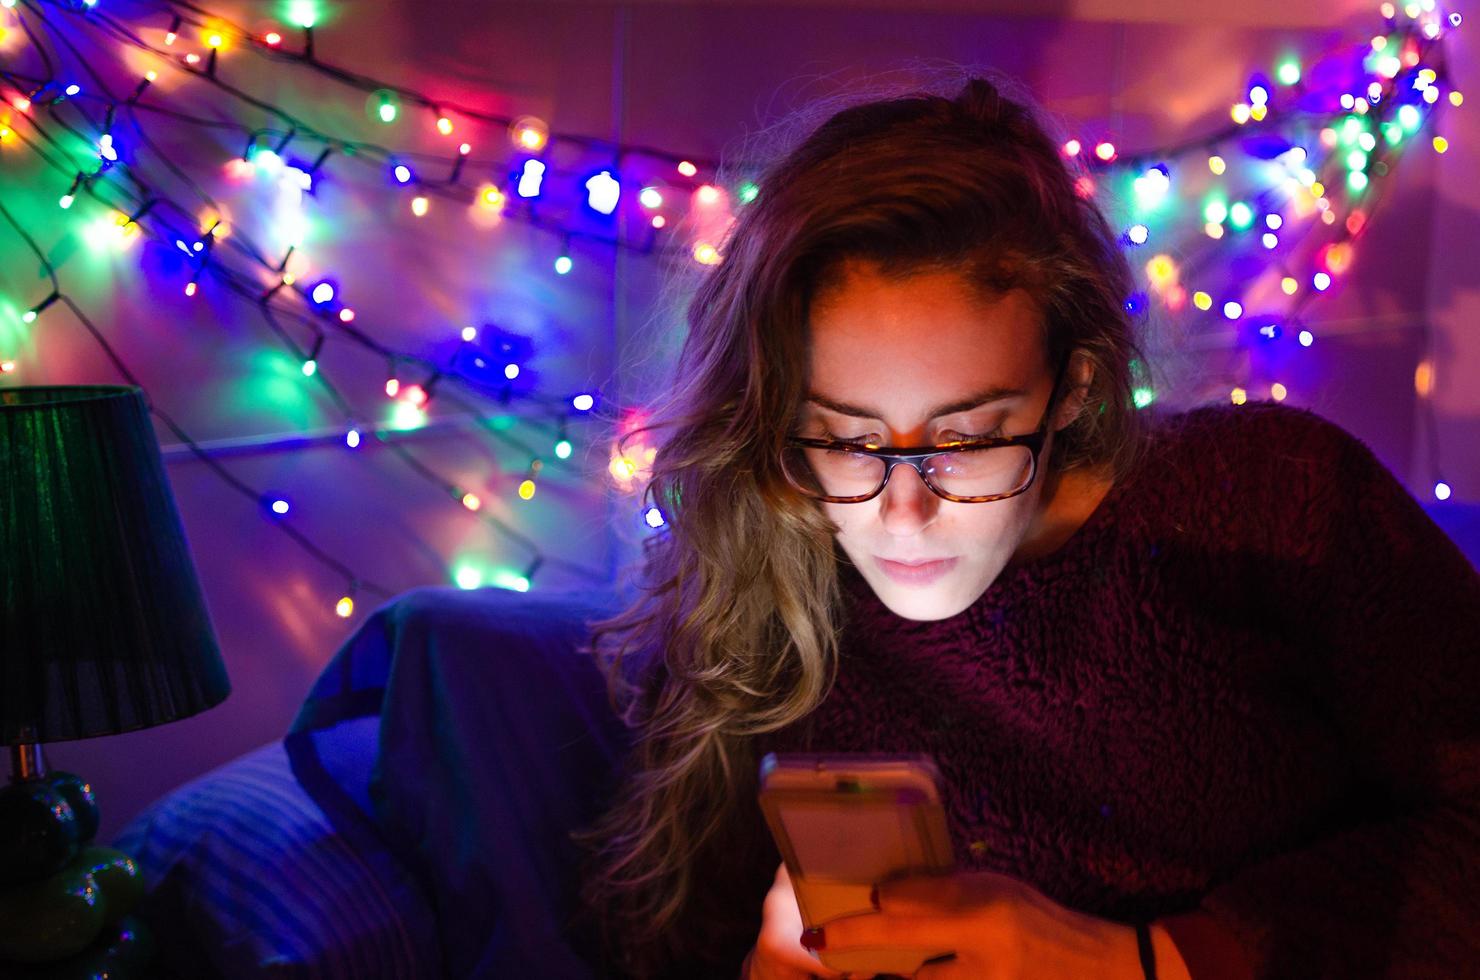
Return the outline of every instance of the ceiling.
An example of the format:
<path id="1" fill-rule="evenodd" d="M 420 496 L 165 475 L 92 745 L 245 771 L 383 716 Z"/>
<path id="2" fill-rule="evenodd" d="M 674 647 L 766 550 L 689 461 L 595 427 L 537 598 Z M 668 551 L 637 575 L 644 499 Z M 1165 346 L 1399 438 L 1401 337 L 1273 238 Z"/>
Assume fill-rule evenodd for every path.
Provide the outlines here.
<path id="1" fill-rule="evenodd" d="M 556 4 L 616 6 L 831 7 L 872 10 L 917 11 L 923 13 L 969 13 L 1021 17 L 1050 17 L 1089 21 L 1113 21 L 1182 24 L 1311 28 L 1339 26 L 1364 17 L 1376 23 L 1378 3 L 1360 0 L 1244 0 L 1235 3 L 1179 0 L 783 0 L 588 0 L 541 0 L 542 4 Z"/>

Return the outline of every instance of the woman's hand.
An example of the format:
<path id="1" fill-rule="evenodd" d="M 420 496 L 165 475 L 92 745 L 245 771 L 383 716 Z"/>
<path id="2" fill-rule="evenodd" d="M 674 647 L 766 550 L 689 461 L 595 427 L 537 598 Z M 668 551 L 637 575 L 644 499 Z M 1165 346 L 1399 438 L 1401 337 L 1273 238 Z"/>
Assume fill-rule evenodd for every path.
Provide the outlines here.
<path id="1" fill-rule="evenodd" d="M 871 946 L 928 947 L 955 950 L 954 959 L 928 963 L 912 975 L 920 980 L 967 978 L 974 980 L 1015 980 L 1029 976 L 1038 980 L 1089 977 L 1140 980 L 1143 976 L 1133 927 L 1072 910 L 1058 904 L 1021 880 L 993 872 L 960 871 L 947 875 L 918 875 L 879 883 L 879 911 L 835 919 L 825 925 L 822 936 L 825 951 Z M 856 980 L 875 975 L 855 971 L 851 976 Z M 786 924 L 795 934 L 801 924 L 794 920 Z"/>
<path id="2" fill-rule="evenodd" d="M 742 980 L 806 980 L 810 977 L 841 978 L 844 974 L 829 969 L 800 943 L 800 936 L 804 929 L 797 901 L 784 862 L 778 868 L 773 884 L 763 902 L 763 922 L 755 945 L 748 956 L 741 974 Z"/>

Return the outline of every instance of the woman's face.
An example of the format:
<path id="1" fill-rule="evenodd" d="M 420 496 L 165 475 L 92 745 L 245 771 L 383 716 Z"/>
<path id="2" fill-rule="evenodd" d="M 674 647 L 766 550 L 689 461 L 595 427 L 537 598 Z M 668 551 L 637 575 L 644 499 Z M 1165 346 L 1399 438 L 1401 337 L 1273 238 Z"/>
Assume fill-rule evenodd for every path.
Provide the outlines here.
<path id="1" fill-rule="evenodd" d="M 811 347 L 809 385 L 798 432 L 805 435 L 846 439 L 861 437 L 888 446 L 931 445 L 956 438 L 1029 434 L 1039 426 L 1055 381 L 1042 349 L 1040 317 L 1025 292 L 1017 289 L 984 303 L 954 273 L 925 273 L 900 281 L 885 280 L 866 262 L 850 262 L 837 286 L 818 294 L 810 312 Z M 1072 421 L 1075 400 L 1061 396 L 1033 485 L 1015 497 L 983 503 L 952 502 L 935 495 L 910 466 L 896 465 L 883 492 L 866 503 L 819 504 L 836 524 L 839 544 L 886 606 L 905 619 L 943 619 L 964 610 L 988 589 L 1024 542 L 1037 532 L 1053 432 Z M 908 574 L 888 561 L 917 562 L 928 559 L 949 560 L 934 577 Z M 941 407 L 972 404 L 941 413 Z"/>

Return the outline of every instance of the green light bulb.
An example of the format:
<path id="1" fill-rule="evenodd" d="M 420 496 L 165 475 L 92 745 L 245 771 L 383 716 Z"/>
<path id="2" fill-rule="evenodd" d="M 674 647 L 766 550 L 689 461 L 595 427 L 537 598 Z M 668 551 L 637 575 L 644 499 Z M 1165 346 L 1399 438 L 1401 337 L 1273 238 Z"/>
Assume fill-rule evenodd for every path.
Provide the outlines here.
<path id="1" fill-rule="evenodd" d="M 311 0 L 292 0 L 288 5 L 287 20 L 297 26 L 305 29 L 314 27 L 317 19 L 317 5 Z"/>

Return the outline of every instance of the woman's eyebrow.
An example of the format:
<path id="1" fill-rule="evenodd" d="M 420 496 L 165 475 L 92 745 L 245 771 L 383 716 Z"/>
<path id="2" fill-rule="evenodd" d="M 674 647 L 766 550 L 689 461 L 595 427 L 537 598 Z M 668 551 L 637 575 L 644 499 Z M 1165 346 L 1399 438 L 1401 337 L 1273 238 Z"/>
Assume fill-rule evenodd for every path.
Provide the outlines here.
<path id="1" fill-rule="evenodd" d="M 933 418 L 973 409 L 989 403 L 1027 395 L 1026 390 L 999 385 L 995 385 L 962 399 L 941 405 L 932 410 L 929 417 Z M 873 409 L 831 399 L 818 393 L 808 393 L 807 400 L 839 414 L 883 421 L 882 415 Z"/>

